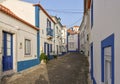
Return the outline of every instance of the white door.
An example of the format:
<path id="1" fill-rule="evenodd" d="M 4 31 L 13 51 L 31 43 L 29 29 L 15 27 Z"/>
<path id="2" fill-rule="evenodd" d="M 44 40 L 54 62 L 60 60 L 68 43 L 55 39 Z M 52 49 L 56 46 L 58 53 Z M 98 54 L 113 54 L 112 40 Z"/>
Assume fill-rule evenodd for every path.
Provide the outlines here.
<path id="1" fill-rule="evenodd" d="M 104 49 L 104 53 L 105 57 L 104 55 L 105 59 L 105 84 L 111 84 L 111 75 L 112 77 L 111 72 L 111 68 L 112 70 L 111 65 L 111 47 L 107 47 Z"/>

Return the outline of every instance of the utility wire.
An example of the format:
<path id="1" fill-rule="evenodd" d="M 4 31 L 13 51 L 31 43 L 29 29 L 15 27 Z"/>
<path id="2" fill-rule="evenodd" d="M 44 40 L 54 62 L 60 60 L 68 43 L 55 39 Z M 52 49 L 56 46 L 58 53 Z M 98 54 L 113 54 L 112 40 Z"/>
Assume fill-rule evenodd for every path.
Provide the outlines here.
<path id="1" fill-rule="evenodd" d="M 67 13 L 78 14 L 82 13 L 83 15 L 83 11 L 70 11 L 58 10 L 51 9 L 47 9 L 45 10 L 54 12 L 63 13 Z"/>
<path id="2" fill-rule="evenodd" d="M 83 9 L 45 9 L 48 10 L 57 10 L 68 11 L 68 10 L 75 11 L 77 10 L 78 11 L 82 10 L 83 12 Z"/>
<path id="3" fill-rule="evenodd" d="M 81 21 L 80 20 L 84 17 L 79 18 L 77 21 L 76 21 L 73 23 L 69 25 L 66 26 L 71 27 L 73 26 L 77 23 Z"/>

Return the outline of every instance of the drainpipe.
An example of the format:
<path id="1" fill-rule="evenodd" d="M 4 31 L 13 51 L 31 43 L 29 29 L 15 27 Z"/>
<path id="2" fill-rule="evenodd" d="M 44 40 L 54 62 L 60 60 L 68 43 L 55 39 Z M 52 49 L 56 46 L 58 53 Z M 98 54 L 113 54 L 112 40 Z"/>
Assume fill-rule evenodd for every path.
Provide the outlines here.
<path id="1" fill-rule="evenodd" d="M 40 23 L 39 25 L 40 19 L 40 15 L 39 17 L 40 13 L 40 7 L 37 5 L 35 5 L 35 26 L 38 28 L 40 28 Z M 37 58 L 40 59 L 40 35 L 40 31 L 38 29 L 37 34 Z M 40 61 L 39 59 L 39 64 L 40 62 Z"/>

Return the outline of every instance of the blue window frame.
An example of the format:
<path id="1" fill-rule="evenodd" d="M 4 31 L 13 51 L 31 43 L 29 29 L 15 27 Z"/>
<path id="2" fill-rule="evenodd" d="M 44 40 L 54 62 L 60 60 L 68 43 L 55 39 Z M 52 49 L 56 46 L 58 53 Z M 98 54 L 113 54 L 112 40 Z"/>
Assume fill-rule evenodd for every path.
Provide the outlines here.
<path id="1" fill-rule="evenodd" d="M 93 43 L 91 43 L 91 79 L 93 79 Z"/>
<path id="2" fill-rule="evenodd" d="M 111 66 L 112 64 L 111 68 L 112 66 L 111 74 L 112 78 L 111 76 L 111 84 L 114 84 L 114 34 L 111 35 L 102 41 L 101 42 L 101 81 L 104 82 L 105 82 L 105 60 L 104 53 L 105 55 L 104 50 L 106 47 L 111 47 L 111 64 L 112 62 Z"/>

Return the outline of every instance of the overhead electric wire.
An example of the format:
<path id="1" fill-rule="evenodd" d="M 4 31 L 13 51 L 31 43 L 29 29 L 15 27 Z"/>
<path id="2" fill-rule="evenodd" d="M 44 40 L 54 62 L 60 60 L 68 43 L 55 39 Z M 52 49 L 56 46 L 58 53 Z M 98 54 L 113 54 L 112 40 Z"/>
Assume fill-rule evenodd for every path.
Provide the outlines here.
<path id="1" fill-rule="evenodd" d="M 76 11 L 72 10 L 70 11 L 66 10 L 68 11 L 61 9 L 63 10 L 53 9 L 47 9 L 45 10 L 55 12 L 62 13 L 66 13 L 79 14 L 84 12 L 82 11 Z"/>
<path id="2" fill-rule="evenodd" d="M 79 18 L 77 21 L 76 21 L 73 23 L 69 25 L 66 26 L 71 27 L 73 26 L 77 23 L 81 21 L 80 20 L 84 17 Z"/>

